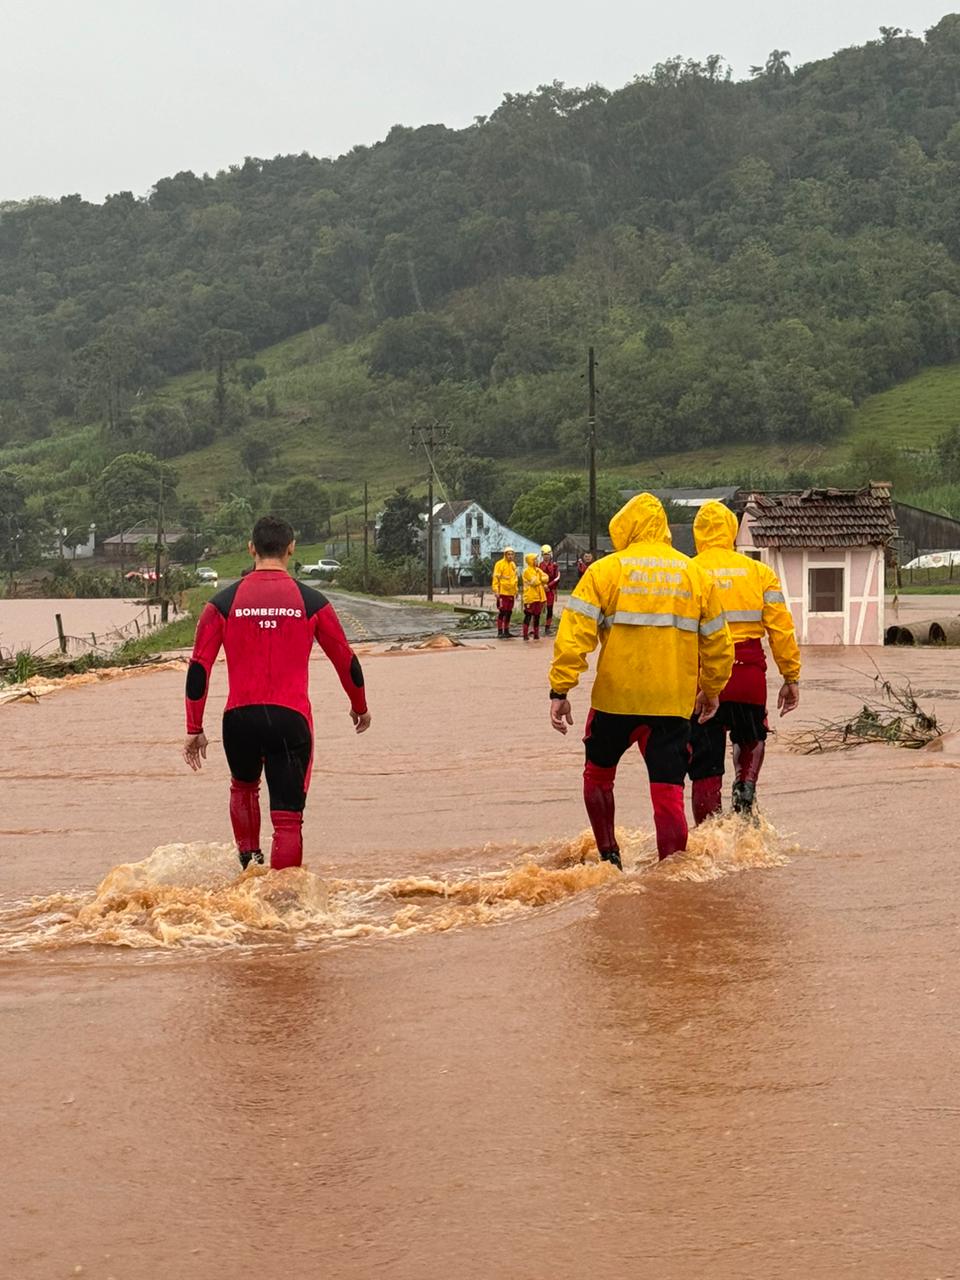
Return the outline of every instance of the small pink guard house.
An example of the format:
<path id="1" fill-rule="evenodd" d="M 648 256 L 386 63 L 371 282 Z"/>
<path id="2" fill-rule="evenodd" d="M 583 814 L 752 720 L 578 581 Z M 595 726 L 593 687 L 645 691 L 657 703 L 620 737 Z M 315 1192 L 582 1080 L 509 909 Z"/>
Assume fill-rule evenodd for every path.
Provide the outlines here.
<path id="1" fill-rule="evenodd" d="M 748 498 L 736 546 L 740 551 L 768 563 L 780 577 L 801 645 L 880 645 L 884 644 L 885 550 L 898 532 L 889 484 L 874 483 L 860 490 L 817 489 L 783 494 L 753 493 Z"/>

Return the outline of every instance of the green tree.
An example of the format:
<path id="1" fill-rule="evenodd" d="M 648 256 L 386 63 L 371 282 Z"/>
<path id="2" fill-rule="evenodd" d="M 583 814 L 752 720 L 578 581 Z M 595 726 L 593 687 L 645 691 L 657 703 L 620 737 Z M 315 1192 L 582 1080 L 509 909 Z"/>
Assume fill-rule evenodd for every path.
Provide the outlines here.
<path id="1" fill-rule="evenodd" d="M 199 346 L 202 367 L 216 372 L 213 400 L 217 428 L 222 431 L 226 420 L 228 399 L 226 381 L 227 373 L 237 360 L 244 359 L 251 355 L 249 342 L 244 334 L 238 331 L 214 326 L 202 335 Z"/>
<path id="2" fill-rule="evenodd" d="M 240 450 L 240 457 L 244 466 L 251 476 L 255 478 L 259 476 L 269 467 L 275 456 L 275 449 L 272 441 L 258 431 L 252 429 L 243 439 Z"/>
<path id="3" fill-rule="evenodd" d="M 399 486 L 394 493 L 386 499 L 377 534 L 376 546 L 378 555 L 386 563 L 398 562 L 419 552 L 422 538 L 424 505 L 422 501 L 413 497 L 407 488 Z"/>
<path id="4" fill-rule="evenodd" d="M 299 540 L 314 541 L 320 537 L 327 526 L 331 512 L 330 492 L 310 477 L 301 477 L 290 481 L 275 492 L 271 502 L 271 508 L 276 515 L 288 520 L 293 527 Z"/>
<path id="5" fill-rule="evenodd" d="M 41 521 L 28 510 L 24 483 L 11 471 L 3 469 L 0 473 L 0 569 L 11 578 L 16 571 L 30 566 L 38 560 L 40 552 Z"/>
<path id="6" fill-rule="evenodd" d="M 232 494 L 218 509 L 213 518 L 212 525 L 217 534 L 235 544 L 249 541 L 254 523 L 253 507 L 248 499 L 240 495 Z"/>
<path id="7" fill-rule="evenodd" d="M 368 363 L 372 373 L 401 378 L 416 374 L 432 382 L 462 376 L 465 363 L 464 341 L 444 317 L 428 314 L 418 314 L 400 319 L 386 320 L 378 329 L 371 346 Z"/>
<path id="8" fill-rule="evenodd" d="M 960 481 L 960 425 L 954 425 L 939 437 L 936 446 L 936 455 L 940 473 L 943 480 L 953 482 Z"/>
<path id="9" fill-rule="evenodd" d="M 176 507 L 176 490 L 179 478 L 174 469 L 149 453 L 125 453 L 117 456 L 104 470 L 92 488 L 97 511 L 101 514 L 97 524 L 120 532 L 145 519 L 156 520 L 162 491 L 166 510 L 169 514 Z"/>
<path id="10" fill-rule="evenodd" d="M 557 543 L 568 533 L 588 533 L 589 499 L 586 479 L 581 475 L 563 474 L 549 477 L 520 496 L 514 505 L 509 524 L 519 532 L 535 541 Z M 604 534 L 611 517 L 622 504 L 617 482 L 607 477 L 599 477 L 597 488 L 598 533 Z"/>

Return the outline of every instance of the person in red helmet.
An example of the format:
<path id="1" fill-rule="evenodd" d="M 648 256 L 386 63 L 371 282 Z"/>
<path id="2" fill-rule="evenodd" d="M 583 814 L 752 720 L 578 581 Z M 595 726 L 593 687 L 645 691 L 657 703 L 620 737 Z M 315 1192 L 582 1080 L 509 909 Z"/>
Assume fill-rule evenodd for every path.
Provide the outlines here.
<path id="1" fill-rule="evenodd" d="M 539 566 L 547 576 L 545 587 L 546 596 L 544 612 L 544 635 L 548 637 L 551 633 L 555 602 L 560 580 L 560 568 L 554 558 L 551 546 L 545 543 L 541 548 L 541 557 Z"/>
<path id="2" fill-rule="evenodd" d="M 647 766 L 660 859 L 686 849 L 688 830 L 684 807 L 684 787 L 689 759 L 690 715 L 707 722 L 717 711 L 719 695 L 730 677 L 734 647 L 713 584 L 688 557 L 673 549 L 663 505 L 648 493 L 635 496 L 614 516 L 609 525 L 614 551 L 587 568 L 561 614 L 550 672 L 550 717 L 553 728 L 564 735 L 573 721 L 569 695 L 588 664 L 588 655 L 600 645 L 585 736 L 584 801 L 601 859 L 622 867 L 615 831 L 614 785 L 619 761 L 636 744 Z"/>
<path id="3" fill-rule="evenodd" d="M 350 714 L 359 735 L 370 726 L 362 669 L 347 640 L 335 611 L 322 594 L 294 580 L 286 570 L 295 545 L 293 529 L 286 521 L 267 515 L 256 523 L 249 548 L 255 560 L 254 570 L 214 596 L 200 616 L 186 682 L 187 735 L 182 754 L 190 768 L 197 772 L 206 758 L 208 742 L 202 728 L 211 670 L 222 646 L 227 658 L 229 692 L 223 718 L 222 739 L 231 774 L 230 815 L 241 867 L 264 862 L 260 841 L 260 778 L 265 772 L 273 827 L 270 866 L 276 870 L 302 864 L 302 819 L 310 779 L 313 751 L 313 723 L 308 691 L 308 663 L 315 640 L 333 665 L 350 702 Z"/>
<path id="4" fill-rule="evenodd" d="M 762 641 L 766 636 L 784 682 L 778 697 L 780 715 L 787 715 L 799 705 L 800 654 L 791 615 L 774 569 L 734 550 L 739 525 L 736 517 L 725 505 L 713 500 L 702 505 L 692 528 L 698 553 L 693 562 L 714 582 L 736 647 L 732 676 L 720 696 L 719 714 L 708 724 L 691 723 L 691 768 L 693 816 L 698 824 L 721 812 L 727 734 L 732 741 L 735 777 L 732 793 L 733 810 L 743 815 L 752 815 L 768 731 L 767 712 L 766 658 Z"/>

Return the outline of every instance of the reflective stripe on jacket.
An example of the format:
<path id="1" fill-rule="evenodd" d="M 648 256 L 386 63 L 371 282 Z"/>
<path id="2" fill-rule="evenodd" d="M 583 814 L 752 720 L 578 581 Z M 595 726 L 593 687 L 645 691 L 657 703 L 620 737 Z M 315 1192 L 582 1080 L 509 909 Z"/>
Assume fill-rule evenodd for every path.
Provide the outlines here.
<path id="1" fill-rule="evenodd" d="M 672 548 L 664 507 L 651 494 L 636 495 L 609 523 L 615 551 L 589 566 L 562 612 L 549 679 L 554 692 L 566 694 L 576 685 L 592 650 L 601 645 L 590 703 L 595 709 L 617 714 L 690 717 L 699 685 L 709 696 L 719 695 L 730 676 L 734 654 L 733 643 L 713 586 L 689 558 Z"/>
<path id="2" fill-rule="evenodd" d="M 792 619 L 778 577 L 770 567 L 734 550 L 738 527 L 737 517 L 720 502 L 711 501 L 702 505 L 694 523 L 693 530 L 698 553 L 694 561 L 713 581 L 735 642 L 768 637 L 775 662 L 784 680 L 792 684 L 799 680 L 801 662 Z"/>
<path id="3" fill-rule="evenodd" d="M 492 589 L 495 594 L 511 597 L 515 597 L 518 589 L 518 572 L 516 563 L 502 558 L 495 565 L 492 577 Z"/>

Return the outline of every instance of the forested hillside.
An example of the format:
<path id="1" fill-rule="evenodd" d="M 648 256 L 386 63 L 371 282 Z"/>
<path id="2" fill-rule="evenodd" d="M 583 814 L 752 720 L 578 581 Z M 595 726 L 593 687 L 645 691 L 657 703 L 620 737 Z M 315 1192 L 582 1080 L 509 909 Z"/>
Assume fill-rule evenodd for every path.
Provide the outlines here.
<path id="1" fill-rule="evenodd" d="M 599 350 L 603 457 L 620 465 L 662 453 L 728 443 L 836 441 L 864 397 L 960 353 L 960 15 L 949 15 L 922 38 L 886 28 L 868 44 L 797 69 L 779 50 L 748 80 L 734 83 L 720 58 L 663 63 L 618 91 L 553 85 L 512 97 L 467 129 L 395 127 L 383 142 L 330 161 L 303 155 L 248 161 L 214 177 L 184 173 L 160 180 L 144 200 L 123 192 L 96 206 L 75 197 L 3 207 L 0 213 L 0 466 L 47 507 L 104 518 L 95 479 L 110 456 L 137 450 L 172 460 L 235 438 L 250 486 L 288 479 L 281 442 L 294 421 L 361 461 L 405 449 L 411 423 L 435 416 L 447 424 L 460 460 L 516 457 L 560 466 L 583 461 L 584 349 L 592 342 Z M 256 351 L 307 329 L 296 355 L 309 395 L 298 395 L 295 367 L 280 395 Z M 204 501 L 237 489 L 241 478 L 229 473 L 191 490 Z M 168 379 L 201 368 L 209 373 L 170 390 Z"/>

